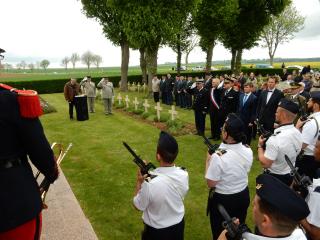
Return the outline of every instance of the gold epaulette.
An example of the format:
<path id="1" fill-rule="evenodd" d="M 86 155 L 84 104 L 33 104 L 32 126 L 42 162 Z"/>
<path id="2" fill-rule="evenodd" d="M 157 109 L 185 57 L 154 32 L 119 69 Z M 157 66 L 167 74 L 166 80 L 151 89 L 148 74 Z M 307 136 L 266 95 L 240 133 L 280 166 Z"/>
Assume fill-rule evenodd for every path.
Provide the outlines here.
<path id="1" fill-rule="evenodd" d="M 218 149 L 214 152 L 219 156 L 221 156 L 227 152 L 226 150 L 222 149 Z"/>

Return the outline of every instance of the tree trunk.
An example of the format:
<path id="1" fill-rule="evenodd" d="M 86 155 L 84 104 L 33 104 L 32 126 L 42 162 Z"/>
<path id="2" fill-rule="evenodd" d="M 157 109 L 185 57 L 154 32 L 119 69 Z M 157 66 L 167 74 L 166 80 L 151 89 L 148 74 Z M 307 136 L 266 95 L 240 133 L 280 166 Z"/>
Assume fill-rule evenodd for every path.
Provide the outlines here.
<path id="1" fill-rule="evenodd" d="M 212 60 L 213 54 L 213 49 L 215 44 L 214 42 L 210 44 L 210 46 L 209 44 L 207 49 L 206 64 L 206 68 L 205 72 L 208 73 L 212 72 L 211 71 Z"/>
<path id="2" fill-rule="evenodd" d="M 273 63 L 274 56 L 270 55 L 270 59 L 269 62 L 270 60 L 270 64 L 272 67 Z"/>
<path id="3" fill-rule="evenodd" d="M 157 74 L 157 58 L 158 50 L 159 46 L 158 46 L 151 49 L 146 48 L 146 60 L 148 75 L 148 86 L 150 93 L 152 90 L 152 80 L 153 76 Z"/>
<path id="4" fill-rule="evenodd" d="M 230 62 L 231 66 L 231 72 L 234 72 L 235 68 L 235 62 L 237 51 L 235 49 L 231 49 L 232 58 L 231 59 L 231 64 Z"/>
<path id="5" fill-rule="evenodd" d="M 238 75 L 240 73 L 241 69 L 242 52 L 244 50 L 241 49 L 237 51 L 235 66 L 235 74 Z"/>
<path id="6" fill-rule="evenodd" d="M 181 65 L 181 57 L 182 55 L 181 50 L 181 46 L 179 40 L 177 43 L 177 74 L 180 75 Z M 180 35 L 178 33 L 178 39 L 180 39 Z"/>
<path id="7" fill-rule="evenodd" d="M 145 50 L 144 48 L 140 48 L 139 50 L 140 54 L 140 66 L 142 74 L 142 81 L 143 83 L 147 83 L 147 72 L 146 55 Z"/>
<path id="8" fill-rule="evenodd" d="M 187 71 L 188 69 L 188 59 L 190 52 L 186 52 L 185 60 L 185 64 Z"/>
<path id="9" fill-rule="evenodd" d="M 128 73 L 129 55 L 129 45 L 127 41 L 123 41 L 121 44 L 121 52 L 122 56 L 121 63 L 121 78 L 120 91 L 126 91 L 128 90 L 127 81 Z"/>

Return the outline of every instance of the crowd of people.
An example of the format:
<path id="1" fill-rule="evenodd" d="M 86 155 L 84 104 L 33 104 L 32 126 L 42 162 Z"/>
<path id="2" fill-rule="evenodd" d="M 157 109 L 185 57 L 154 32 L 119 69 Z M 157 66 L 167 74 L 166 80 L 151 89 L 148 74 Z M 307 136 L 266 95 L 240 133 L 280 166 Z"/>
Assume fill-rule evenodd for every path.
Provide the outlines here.
<path id="1" fill-rule="evenodd" d="M 198 78 L 193 81 L 191 77 L 186 77 L 192 83 L 188 83 L 184 76 L 178 76 L 175 80 L 168 74 L 159 81 L 155 76 L 153 83 L 159 85 L 155 101 L 161 100 L 166 104 L 175 104 L 183 108 L 189 108 L 184 104 L 189 95 L 193 97 L 193 105 L 197 134 L 204 135 L 206 114 L 210 114 L 211 126 L 211 139 L 223 141 L 214 153 L 208 153 L 205 163 L 205 176 L 209 190 L 208 205 L 207 210 L 210 220 L 213 239 L 242 239 L 232 238 L 223 229 L 222 223 L 225 219 L 218 207 L 222 205 L 230 216 L 237 218 L 238 230 L 245 239 L 270 239 L 275 238 L 288 239 L 320 239 L 320 170 L 319 152 L 320 144 L 319 129 L 320 93 L 317 89 L 318 73 L 314 75 L 307 71 L 298 79 L 289 74 L 283 80 L 278 76 L 267 76 L 266 82 L 259 82 L 252 72 L 248 77 L 242 75 L 213 77 L 208 73 L 203 80 Z M 184 217 L 183 199 L 188 189 L 188 181 L 178 177 L 172 158 L 168 159 L 159 146 L 160 142 L 164 141 L 160 135 L 157 152 L 157 159 L 161 166 L 155 170 L 156 178 L 147 181 L 138 173 L 134 202 L 137 209 L 142 211 L 145 228 L 142 239 L 183 239 Z M 248 228 L 244 226 L 250 201 L 248 178 L 253 160 L 253 152 L 250 143 L 258 130 L 259 136 L 257 151 L 262 173 L 256 180 L 256 195 L 253 201 L 253 213 L 255 226 L 254 233 L 248 233 Z M 175 140 L 167 140 L 166 149 L 171 149 L 175 159 L 178 149 Z M 303 186 L 308 190 L 305 196 L 297 175 L 311 180 Z M 293 174 L 295 169 L 291 169 L 289 165 L 298 166 L 298 173 Z M 175 210 L 180 209 L 179 213 L 171 210 L 172 206 L 176 206 Z M 159 225 L 164 219 L 168 219 L 167 224 Z M 311 81 L 311 75 L 316 79 Z M 151 231 L 152 235 L 146 234 Z"/>

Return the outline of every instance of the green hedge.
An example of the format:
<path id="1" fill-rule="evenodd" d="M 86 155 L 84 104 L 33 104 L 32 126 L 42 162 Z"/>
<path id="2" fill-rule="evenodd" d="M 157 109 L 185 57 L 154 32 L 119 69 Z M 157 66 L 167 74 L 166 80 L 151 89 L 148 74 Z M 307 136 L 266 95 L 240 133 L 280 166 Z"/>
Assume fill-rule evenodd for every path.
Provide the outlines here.
<path id="1" fill-rule="evenodd" d="M 63 92 L 64 84 L 70 80 L 68 79 L 53 79 L 51 80 L 45 80 L 23 81 L 22 80 L 16 81 L 5 81 L 2 83 L 6 83 L 18 89 L 32 89 L 37 91 L 41 94 L 46 93 L 56 93 Z M 253 71 L 256 75 L 261 74 L 264 76 L 268 74 L 271 75 L 276 74 L 281 75 L 283 70 L 281 68 L 267 69 L 243 68 L 242 71 L 248 74 Z M 205 72 L 197 72 L 181 71 L 180 75 L 196 77 L 196 76 L 200 77 L 204 77 Z M 132 83 L 134 82 L 139 83 L 137 82 L 142 82 L 142 75 L 128 75 L 128 82 Z M 120 76 L 110 76 L 109 79 L 114 85 L 115 87 L 119 87 L 119 82 L 121 78 Z M 229 70 L 219 70 L 211 72 L 213 76 L 225 74 L 229 74 L 232 72 Z M 92 80 L 97 84 L 101 79 L 101 77 L 93 77 Z M 174 77 L 177 75 L 173 73 L 172 76 Z M 82 79 L 78 79 L 79 83 Z M 289 72 L 290 72 L 294 69 L 290 69 Z M 162 76 L 159 73 L 158 77 Z"/>

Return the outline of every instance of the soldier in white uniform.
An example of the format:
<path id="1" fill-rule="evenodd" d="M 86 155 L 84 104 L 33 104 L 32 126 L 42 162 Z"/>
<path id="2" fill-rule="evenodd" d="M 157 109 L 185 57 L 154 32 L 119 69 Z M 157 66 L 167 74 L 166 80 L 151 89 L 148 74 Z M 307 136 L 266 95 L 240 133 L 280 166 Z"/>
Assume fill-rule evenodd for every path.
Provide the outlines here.
<path id="1" fill-rule="evenodd" d="M 302 138 L 301 134 L 298 129 L 294 128 L 293 122 L 299 110 L 298 106 L 293 102 L 284 98 L 280 100 L 278 107 L 276 111 L 276 121 L 279 125 L 275 130 L 273 135 L 267 140 L 260 136 L 258 146 L 258 159 L 265 170 L 264 172 L 272 175 L 282 181 L 289 186 L 292 184 L 293 178 L 290 174 L 290 168 L 285 160 L 285 155 L 287 155 L 291 161 L 294 166 L 296 158 L 300 152 L 302 147 Z M 266 147 L 264 150 L 263 145 L 266 140 Z"/>
<path id="2" fill-rule="evenodd" d="M 297 160 L 296 165 L 300 174 L 304 174 L 310 177 L 311 179 L 316 178 L 316 171 L 320 166 L 320 162 L 315 161 L 314 155 L 314 151 L 317 140 L 319 134 L 320 118 L 320 91 L 316 92 L 311 92 L 311 97 L 308 102 L 307 105 L 308 110 L 312 113 L 306 121 L 299 120 L 296 125 L 297 128 L 301 130 L 303 144 L 302 149 L 304 150 L 303 157 Z"/>
<path id="3" fill-rule="evenodd" d="M 91 76 L 87 76 L 80 82 L 80 86 L 83 87 L 85 95 L 87 96 L 88 108 L 90 113 L 94 113 L 95 111 L 95 107 L 96 89 L 95 83 L 91 81 Z"/>
<path id="4" fill-rule="evenodd" d="M 242 234 L 243 239 L 252 240 L 306 240 L 306 236 L 303 234 L 302 230 L 297 228 L 300 221 L 308 216 L 310 212 L 308 206 L 304 200 L 300 197 L 290 188 L 273 176 L 266 174 L 260 174 L 256 180 L 256 194 L 253 203 L 253 217 L 256 228 L 256 232 L 255 234 L 248 232 Z M 227 239 L 225 230 L 220 236 L 219 240 Z"/>
<path id="5" fill-rule="evenodd" d="M 142 218 L 145 226 L 142 235 L 142 240 L 180 240 L 184 239 L 184 215 L 185 211 L 183 202 L 184 198 L 187 193 L 189 188 L 187 171 L 175 166 L 174 161 L 178 153 L 178 145 L 175 139 L 170 135 L 162 131 L 159 138 L 157 149 L 156 158 L 160 165 L 152 174 L 157 176 L 148 181 L 145 181 L 145 177 L 138 171 L 135 195 L 133 200 L 134 206 L 139 210 L 144 212 Z"/>
<path id="6" fill-rule="evenodd" d="M 232 113 L 227 116 L 227 118 L 222 129 L 222 136 L 223 142 L 220 146 L 219 150 L 210 156 L 209 153 L 206 162 L 206 177 L 208 187 L 216 191 L 211 190 L 208 201 L 208 210 L 210 214 L 210 220 L 213 239 L 217 239 L 223 229 L 222 224 L 223 218 L 218 210 L 218 204 L 222 204 L 229 213 L 233 216 L 237 216 L 242 224 L 245 222 L 248 208 L 250 203 L 250 199 L 248 187 L 248 176 L 253 160 L 253 153 L 250 147 L 242 144 L 245 139 L 244 129 L 244 125 L 241 119 L 236 114 Z"/>

